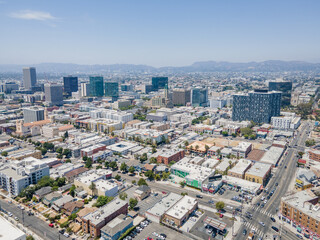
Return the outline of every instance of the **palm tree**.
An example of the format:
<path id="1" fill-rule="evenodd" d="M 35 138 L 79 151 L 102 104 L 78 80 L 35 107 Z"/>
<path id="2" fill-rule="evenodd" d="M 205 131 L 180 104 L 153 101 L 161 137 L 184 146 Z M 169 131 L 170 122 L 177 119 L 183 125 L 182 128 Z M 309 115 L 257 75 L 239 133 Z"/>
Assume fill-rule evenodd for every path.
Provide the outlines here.
<path id="1" fill-rule="evenodd" d="M 205 152 L 207 153 L 209 149 L 209 146 L 207 145 L 205 145 Z"/>
<path id="2" fill-rule="evenodd" d="M 197 150 L 198 152 L 199 147 L 197 144 L 195 147 L 196 152 Z"/>
<path id="3" fill-rule="evenodd" d="M 94 195 L 94 190 L 96 190 L 96 186 L 94 182 L 91 182 L 90 186 L 89 187 L 90 190 L 92 190 L 92 198 Z"/>

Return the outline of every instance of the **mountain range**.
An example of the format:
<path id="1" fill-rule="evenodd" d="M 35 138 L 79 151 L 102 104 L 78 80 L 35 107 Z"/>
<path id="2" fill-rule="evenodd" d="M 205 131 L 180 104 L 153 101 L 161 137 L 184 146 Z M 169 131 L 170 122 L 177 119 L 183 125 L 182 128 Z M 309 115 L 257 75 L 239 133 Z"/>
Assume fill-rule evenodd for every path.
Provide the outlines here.
<path id="1" fill-rule="evenodd" d="M 97 64 L 93 65 L 85 65 L 66 63 L 45 63 L 29 65 L 30 66 L 36 67 L 38 73 L 47 73 L 88 74 L 119 73 L 133 72 L 140 73 L 155 73 L 168 72 L 172 73 L 195 72 L 273 72 L 296 71 L 311 71 L 320 72 L 320 63 L 312 63 L 301 61 L 291 61 L 269 60 L 270 61 L 240 63 L 226 62 L 208 61 L 196 62 L 189 66 L 177 67 L 162 67 L 158 68 L 146 65 L 122 64 L 101 65 Z M 0 73 L 10 73 L 14 72 L 21 73 L 23 67 L 28 65 L 4 64 L 0 64 Z"/>

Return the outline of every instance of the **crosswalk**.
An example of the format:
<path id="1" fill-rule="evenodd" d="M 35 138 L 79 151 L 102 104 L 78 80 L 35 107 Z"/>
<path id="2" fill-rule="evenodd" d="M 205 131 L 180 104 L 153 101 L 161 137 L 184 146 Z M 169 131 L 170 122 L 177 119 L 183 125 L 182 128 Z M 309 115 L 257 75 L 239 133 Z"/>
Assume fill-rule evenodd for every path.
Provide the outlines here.
<path id="1" fill-rule="evenodd" d="M 274 217 L 275 215 L 269 212 L 265 209 L 261 209 L 260 207 L 254 206 L 252 207 L 251 207 L 249 211 L 255 211 L 255 212 L 257 211 L 265 215 L 270 217 Z"/>
<path id="2" fill-rule="evenodd" d="M 252 222 L 248 222 L 248 221 L 243 224 L 247 231 L 248 232 L 250 232 L 254 230 L 255 234 L 255 238 L 258 239 L 261 237 L 262 238 L 264 238 L 264 234 L 261 229 L 258 228 L 260 227 L 255 224 L 257 223 L 253 224 Z"/>

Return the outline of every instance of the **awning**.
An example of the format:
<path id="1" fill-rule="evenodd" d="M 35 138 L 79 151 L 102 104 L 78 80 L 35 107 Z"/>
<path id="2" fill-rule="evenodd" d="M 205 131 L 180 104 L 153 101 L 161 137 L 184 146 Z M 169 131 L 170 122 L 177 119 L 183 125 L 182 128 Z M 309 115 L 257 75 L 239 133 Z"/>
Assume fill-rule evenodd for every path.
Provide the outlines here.
<path id="1" fill-rule="evenodd" d="M 300 231 L 302 231 L 302 229 L 298 226 L 296 229 Z"/>
<path id="2" fill-rule="evenodd" d="M 298 162 L 304 164 L 306 164 L 306 160 L 302 159 L 299 159 Z"/>

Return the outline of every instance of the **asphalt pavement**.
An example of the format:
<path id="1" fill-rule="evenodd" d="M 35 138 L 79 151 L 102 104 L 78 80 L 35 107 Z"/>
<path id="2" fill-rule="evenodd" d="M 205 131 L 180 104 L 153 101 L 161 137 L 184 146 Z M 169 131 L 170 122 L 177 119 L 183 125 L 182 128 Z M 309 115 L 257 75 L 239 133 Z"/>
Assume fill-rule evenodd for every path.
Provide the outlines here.
<path id="1" fill-rule="evenodd" d="M 42 238 L 46 240 L 48 239 L 55 240 L 62 239 L 60 240 L 67 239 L 64 235 L 59 234 L 58 229 L 49 227 L 47 222 L 44 221 L 35 216 L 28 216 L 28 215 L 24 209 L 24 214 L 22 216 L 22 210 L 17 207 L 17 205 L 8 203 L 4 200 L 0 199 L 1 210 L 2 209 L 3 209 L 13 214 L 13 216 L 18 217 L 20 222 L 26 227 L 30 229 L 35 233 Z"/>

